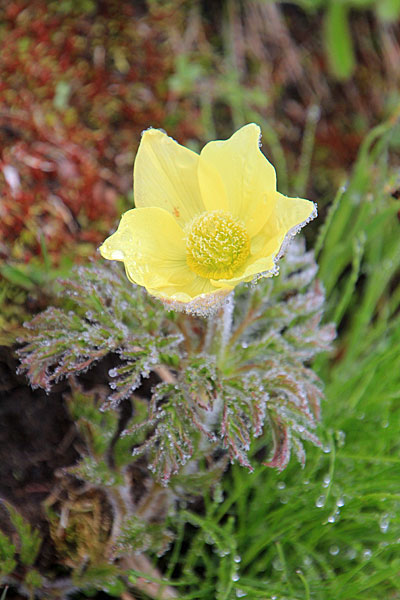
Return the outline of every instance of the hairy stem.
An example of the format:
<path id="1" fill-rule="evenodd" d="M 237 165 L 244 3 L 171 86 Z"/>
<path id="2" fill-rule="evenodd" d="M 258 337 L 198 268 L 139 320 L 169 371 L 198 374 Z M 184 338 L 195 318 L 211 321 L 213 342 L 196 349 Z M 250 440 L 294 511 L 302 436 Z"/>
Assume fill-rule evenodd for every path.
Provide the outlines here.
<path id="1" fill-rule="evenodd" d="M 218 354 L 221 362 L 225 354 L 226 347 L 230 338 L 231 334 L 233 318 L 234 304 L 234 296 L 233 291 L 227 298 L 226 302 L 221 310 L 221 316 L 219 325 L 220 337 L 220 346 Z"/>

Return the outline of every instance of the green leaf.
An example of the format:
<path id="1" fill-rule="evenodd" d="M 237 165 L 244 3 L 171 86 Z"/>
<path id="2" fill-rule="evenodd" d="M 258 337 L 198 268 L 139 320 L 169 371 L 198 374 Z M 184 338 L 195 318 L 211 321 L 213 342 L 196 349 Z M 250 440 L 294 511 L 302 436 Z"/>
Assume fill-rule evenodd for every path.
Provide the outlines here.
<path id="1" fill-rule="evenodd" d="M 4 264 L 1 269 L 1 275 L 11 283 L 26 290 L 32 290 L 35 286 L 35 282 L 20 269 L 11 265 Z"/>
<path id="2" fill-rule="evenodd" d="M 0 575 L 5 576 L 11 573 L 15 569 L 16 565 L 16 560 L 14 559 L 15 553 L 15 546 L 8 537 L 0 531 Z"/>
<path id="3" fill-rule="evenodd" d="M 4 503 L 6 506 L 10 516 L 10 519 L 16 530 L 19 536 L 20 542 L 19 554 L 22 564 L 26 566 L 31 566 L 35 561 L 39 551 L 40 547 L 42 541 L 38 530 L 32 528 L 29 522 L 9 503 Z"/>
<path id="4" fill-rule="evenodd" d="M 325 46 L 331 69 L 338 79 L 345 79 L 349 78 L 353 71 L 355 64 L 355 59 L 351 33 L 348 17 L 348 6 L 339 1 L 332 1 L 327 10 L 325 16 Z"/>
<path id="5" fill-rule="evenodd" d="M 25 579 L 25 583 L 28 587 L 30 589 L 34 590 L 40 588 L 43 582 L 43 578 L 40 574 L 39 572 L 34 569 L 30 569 L 27 573 Z"/>

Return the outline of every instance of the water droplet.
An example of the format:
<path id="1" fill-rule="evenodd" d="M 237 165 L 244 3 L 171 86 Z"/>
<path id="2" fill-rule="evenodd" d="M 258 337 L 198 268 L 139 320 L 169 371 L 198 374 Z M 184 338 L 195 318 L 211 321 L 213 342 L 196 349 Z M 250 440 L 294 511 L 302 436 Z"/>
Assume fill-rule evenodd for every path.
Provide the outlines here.
<path id="1" fill-rule="evenodd" d="M 372 553 L 371 549 L 365 549 L 363 552 L 363 558 L 367 560 L 372 557 Z"/>
<path id="2" fill-rule="evenodd" d="M 382 428 L 388 428 L 389 424 L 389 421 L 387 420 L 383 420 L 381 424 Z"/>
<path id="3" fill-rule="evenodd" d="M 342 496 L 338 498 L 336 502 L 336 506 L 339 507 L 343 507 L 345 503 L 344 499 Z"/>
<path id="4" fill-rule="evenodd" d="M 281 560 L 277 557 L 273 560 L 272 564 L 273 568 L 274 568 L 279 571 L 283 571 L 283 566 Z"/>
<path id="5" fill-rule="evenodd" d="M 344 431 L 340 430 L 336 432 L 337 443 L 339 448 L 343 447 L 345 444 L 346 435 Z"/>
<path id="6" fill-rule="evenodd" d="M 116 377 L 118 374 L 118 370 L 115 368 L 113 368 L 108 371 L 108 375 L 112 378 Z"/>
<path id="7" fill-rule="evenodd" d="M 329 475 L 325 475 L 323 479 L 323 487 L 328 487 L 331 481 L 331 479 Z"/>
<path id="8" fill-rule="evenodd" d="M 349 560 L 354 560 L 357 556 L 357 552 L 355 548 L 349 548 L 346 554 L 346 555 Z"/>
<path id="9" fill-rule="evenodd" d="M 240 578 L 239 574 L 235 573 L 232 576 L 232 581 L 234 581 L 235 582 L 239 580 Z"/>
<path id="10" fill-rule="evenodd" d="M 331 452 L 331 446 L 328 444 L 324 444 L 322 448 L 323 452 L 327 454 Z"/>
<path id="11" fill-rule="evenodd" d="M 340 550 L 338 546 L 336 545 L 334 545 L 329 548 L 329 553 L 333 556 L 335 556 L 339 554 Z"/>
<path id="12" fill-rule="evenodd" d="M 247 594 L 247 593 L 240 589 L 236 589 L 236 597 L 241 598 L 241 597 L 245 597 Z"/>
<path id="13" fill-rule="evenodd" d="M 234 560 L 235 563 L 240 563 L 241 561 L 241 556 L 237 555 L 236 555 L 233 560 Z"/>
<path id="14" fill-rule="evenodd" d="M 283 490 L 281 489 L 285 489 L 286 485 L 284 482 L 278 482 L 277 487 L 277 488 Z"/>
<path id="15" fill-rule="evenodd" d="M 390 522 L 389 515 L 385 514 L 383 515 L 382 515 L 379 522 L 379 526 L 382 533 L 386 533 L 388 530 Z"/>
<path id="16" fill-rule="evenodd" d="M 321 494 L 317 499 L 315 503 L 315 506 L 319 508 L 323 507 L 325 504 L 326 498 L 325 494 Z"/>
<path id="17" fill-rule="evenodd" d="M 309 485 L 310 481 L 308 479 L 304 479 L 306 480 L 303 480 L 303 485 Z"/>
<path id="18" fill-rule="evenodd" d="M 336 518 L 335 514 L 331 514 L 328 518 L 327 521 L 330 523 L 334 523 L 336 519 Z"/>

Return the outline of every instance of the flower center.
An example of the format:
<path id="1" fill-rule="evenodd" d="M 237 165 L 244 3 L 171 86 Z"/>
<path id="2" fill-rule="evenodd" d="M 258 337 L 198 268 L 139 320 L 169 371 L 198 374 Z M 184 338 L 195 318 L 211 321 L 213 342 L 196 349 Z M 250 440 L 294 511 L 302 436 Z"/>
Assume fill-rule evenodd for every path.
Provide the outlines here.
<path id="1" fill-rule="evenodd" d="M 228 213 L 220 210 L 210 211 L 196 217 L 189 226 L 186 233 L 187 262 L 191 270 L 204 278 L 220 279 L 231 278 L 236 270 L 244 263 L 250 252 L 250 241 L 246 230 L 239 220 Z"/>

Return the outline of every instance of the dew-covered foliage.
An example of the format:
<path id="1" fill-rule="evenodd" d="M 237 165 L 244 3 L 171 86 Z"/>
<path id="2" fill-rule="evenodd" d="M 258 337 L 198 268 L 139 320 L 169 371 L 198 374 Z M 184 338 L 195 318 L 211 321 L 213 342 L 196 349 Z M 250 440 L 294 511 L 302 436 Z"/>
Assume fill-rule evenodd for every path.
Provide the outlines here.
<path id="1" fill-rule="evenodd" d="M 65 579 L 53 581 L 42 568 L 41 580 L 29 583 L 34 589 L 67 595 L 77 588 L 89 592 L 100 588 L 117 597 L 127 590 L 127 572 L 135 588 L 155 598 L 160 592 L 174 598 L 172 587 L 164 590 L 160 571 L 154 568 L 148 556 L 163 556 L 177 535 L 169 519 L 210 490 L 216 490 L 228 463 L 237 463 L 251 471 L 263 464 L 281 471 L 288 465 L 292 450 L 303 467 L 305 463 L 304 441 L 321 446 L 317 433 L 323 386 L 310 365 L 316 354 L 329 349 L 335 333 L 332 325 L 322 325 L 324 298 L 312 252 L 306 252 L 304 240 L 297 240 L 289 246 L 279 276 L 240 286 L 221 308 L 207 317 L 171 311 L 141 288 L 130 284 L 119 264 L 100 262 L 77 268 L 69 279 L 59 281 L 56 303 L 27 323 L 19 342 L 20 373 L 27 373 L 31 386 L 51 392 L 60 388 L 73 425 L 77 455 L 74 463 L 57 472 L 57 483 L 44 504 L 51 545 L 56 550 L 57 560 L 70 573 Z M 2 542 L 6 559 L 4 569 L 13 570 L 14 549 L 6 537 Z M 6 577 L 12 586 L 16 582 L 13 572 Z M 146 572 L 150 579 L 135 576 L 135 572 Z M 96 373 L 105 371 L 108 377 L 97 378 Z"/>
<path id="2" fill-rule="evenodd" d="M 76 270 L 73 278 L 61 282 L 60 295 L 66 308 L 49 308 L 25 325 L 26 333 L 20 341 L 27 344 L 19 353 L 22 370 L 27 372 L 31 385 L 50 391 L 52 385 L 62 378 L 87 371 L 92 365 L 111 352 L 117 352 L 125 364 L 109 374 L 111 378 L 119 375 L 110 386 L 113 391 L 108 398 L 108 402 L 115 406 L 138 386 L 142 377 L 147 377 L 152 365 L 163 363 L 162 354 L 180 342 L 182 337 L 173 322 L 169 323 L 162 308 L 139 288 L 131 288 L 121 270 L 98 264 L 92 267 L 83 267 Z"/>
<path id="3" fill-rule="evenodd" d="M 171 313 L 140 288 L 132 285 L 118 267 L 98 264 L 78 269 L 72 279 L 60 282 L 60 307 L 48 309 L 26 324 L 26 333 L 20 340 L 21 371 L 26 372 L 32 385 L 48 390 L 62 378 L 81 374 L 110 353 L 118 357 L 117 365 L 109 370 L 109 392 L 104 395 L 98 410 L 114 410 L 126 399 L 133 404 L 133 419 L 122 433 L 130 436 L 134 459 L 142 455 L 156 479 L 165 485 L 183 469 L 194 470 L 190 461 L 197 463 L 203 457 L 212 458 L 217 449 L 252 470 L 248 455 L 253 438 L 264 436 L 266 464 L 282 471 L 288 463 L 292 449 L 303 466 L 305 462 L 304 440 L 320 445 L 316 434 L 322 390 L 320 382 L 309 364 L 316 354 L 329 349 L 335 332 L 331 325 L 321 325 L 324 297 L 322 287 L 315 278 L 317 270 L 312 253 L 306 251 L 302 241 L 290 245 L 278 277 L 261 280 L 256 284 L 242 286 L 236 294 L 219 312 L 207 318 Z M 152 374 L 154 381 L 150 391 L 145 395 L 141 383 Z M 84 479 L 91 479 L 82 464 L 79 475 Z"/>

